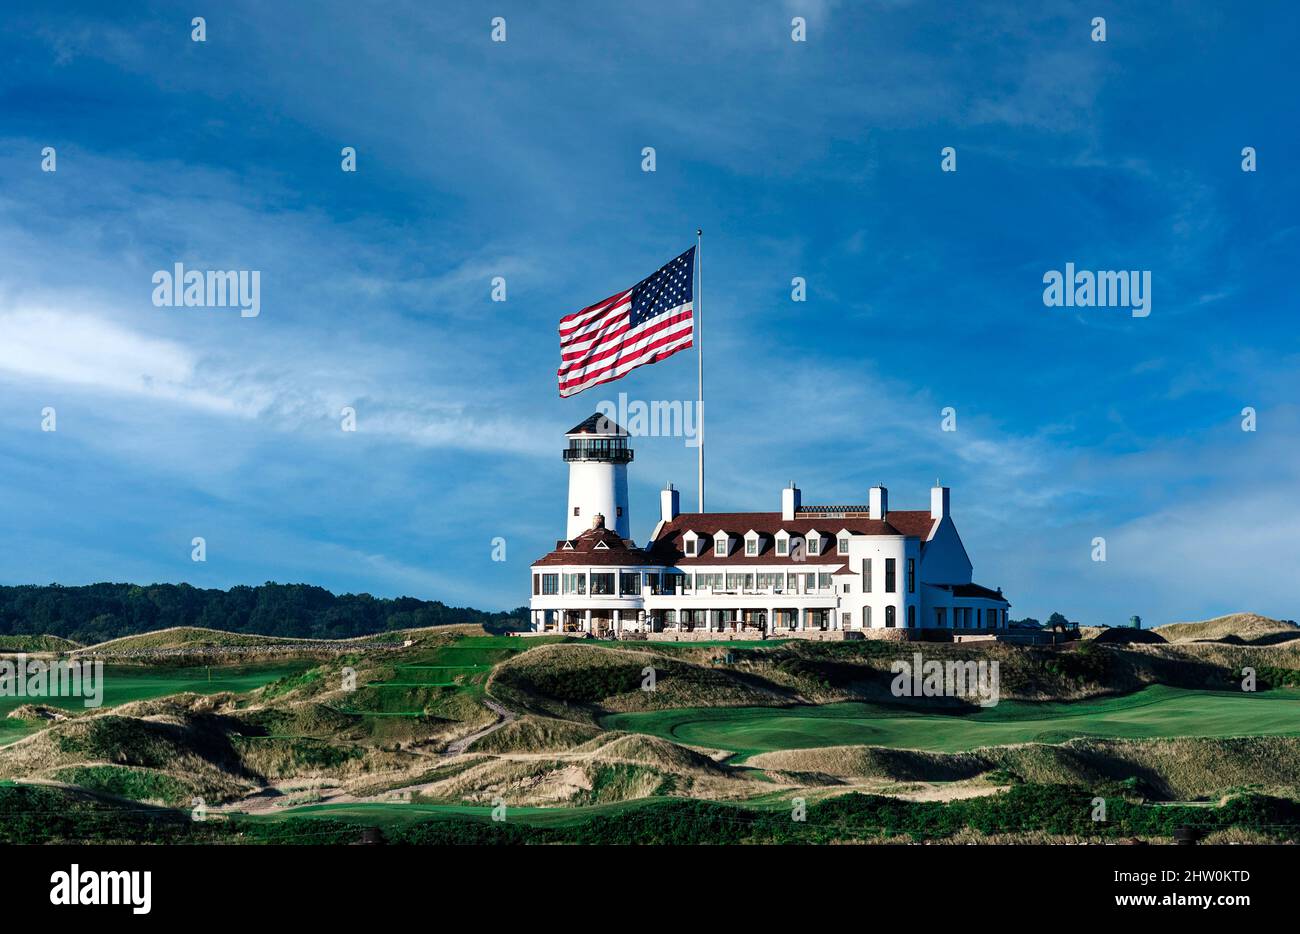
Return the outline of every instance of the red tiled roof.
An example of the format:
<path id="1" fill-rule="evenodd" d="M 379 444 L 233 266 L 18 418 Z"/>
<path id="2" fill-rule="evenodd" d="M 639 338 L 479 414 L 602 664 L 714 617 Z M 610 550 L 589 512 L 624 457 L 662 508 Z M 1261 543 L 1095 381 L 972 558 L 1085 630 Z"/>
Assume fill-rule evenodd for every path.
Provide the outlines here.
<path id="1" fill-rule="evenodd" d="M 862 518 L 806 517 L 783 521 L 780 513 L 682 513 L 662 529 L 658 539 L 643 549 L 628 546 L 612 529 L 589 529 L 573 540 L 573 549 L 564 549 L 565 541 L 557 541 L 556 549 L 536 561 L 533 565 L 618 566 L 656 565 L 663 566 L 710 565 L 721 563 L 764 565 L 784 565 L 792 563 L 791 556 L 775 554 L 775 534 L 782 530 L 799 537 L 815 530 L 832 539 L 842 528 L 859 535 L 901 535 L 926 541 L 935 522 L 927 510 L 889 511 L 885 521 Z M 820 555 L 805 555 L 805 563 L 817 565 L 841 563 L 841 570 L 832 573 L 852 573 L 843 563 L 832 542 Z M 727 557 L 713 555 L 712 536 L 720 530 L 738 539 Z M 694 531 L 705 541 L 700 554 L 692 557 L 685 556 L 682 539 L 687 531 Z M 742 539 L 751 529 L 762 536 L 758 556 L 746 555 Z"/>
<path id="2" fill-rule="evenodd" d="M 555 550 L 533 562 L 533 566 L 546 565 L 611 566 L 635 566 L 653 563 L 644 550 L 628 544 L 612 529 L 601 527 L 587 530 L 572 540 L 572 549 L 566 549 L 564 540 L 557 541 Z"/>
<path id="3" fill-rule="evenodd" d="M 814 530 L 833 539 L 842 528 L 859 535 L 900 535 L 927 540 L 934 523 L 928 510 L 888 512 L 885 520 L 823 516 L 784 520 L 781 513 L 682 513 L 660 530 L 658 538 L 646 548 L 653 563 L 668 565 L 705 565 L 721 563 L 750 564 L 790 564 L 791 556 L 775 554 L 775 534 L 782 530 L 793 535 L 804 535 Z M 712 535 L 723 530 L 738 540 L 727 557 L 717 557 L 712 550 Z M 691 530 L 706 541 L 701 553 L 692 557 L 684 555 L 683 536 Z M 743 538 L 751 529 L 763 536 L 758 556 L 745 554 Z M 831 544 L 818 556 L 806 555 L 804 561 L 815 564 L 833 564 L 840 560 Z"/>
<path id="4" fill-rule="evenodd" d="M 928 510 L 908 510 L 904 511 L 888 511 L 887 516 L 888 523 L 904 535 L 919 538 L 923 541 L 927 541 L 936 522 Z"/>

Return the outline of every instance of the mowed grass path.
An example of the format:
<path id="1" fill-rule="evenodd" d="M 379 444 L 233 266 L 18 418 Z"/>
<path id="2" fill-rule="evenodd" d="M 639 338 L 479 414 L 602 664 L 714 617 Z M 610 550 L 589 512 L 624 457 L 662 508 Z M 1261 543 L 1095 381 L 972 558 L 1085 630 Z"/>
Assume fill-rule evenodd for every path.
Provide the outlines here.
<path id="1" fill-rule="evenodd" d="M 1300 735 L 1300 690 L 1278 690 L 1254 694 L 1200 691 L 1154 686 L 1124 697 L 1066 703 L 1006 701 L 975 713 L 952 715 L 925 713 L 876 704 L 848 703 L 789 708 L 694 708 L 609 715 L 600 722 L 604 728 L 646 733 L 686 744 L 730 750 L 742 757 L 773 750 L 863 744 L 941 752 L 965 751 L 982 746 L 1030 742 L 1059 743 L 1077 737 L 1138 738 L 1267 735 Z"/>
<path id="2" fill-rule="evenodd" d="M 285 676 L 296 674 L 312 666 L 310 661 L 260 666 L 163 668 L 159 667 L 105 666 L 103 673 L 103 700 L 100 710 L 126 703 L 187 692 L 210 694 L 226 691 L 243 692 L 255 689 Z M 28 703 L 79 711 L 87 710 L 81 697 L 6 697 L 0 697 L 0 746 L 12 742 L 40 728 L 41 724 L 7 718 L 10 712 L 22 705 Z"/>

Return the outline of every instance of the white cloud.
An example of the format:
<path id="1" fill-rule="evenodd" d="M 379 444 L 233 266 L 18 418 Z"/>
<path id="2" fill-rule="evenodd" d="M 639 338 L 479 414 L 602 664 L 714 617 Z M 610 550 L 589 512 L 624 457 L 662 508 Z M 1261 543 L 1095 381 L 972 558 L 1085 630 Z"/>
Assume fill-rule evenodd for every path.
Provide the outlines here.
<path id="1" fill-rule="evenodd" d="M 151 336 L 123 326 L 101 314 L 39 306 L 0 307 L 0 378 L 28 386 L 51 384 L 175 405 L 218 416 L 258 420 L 277 431 L 318 432 L 321 441 L 337 438 L 342 406 L 352 405 L 358 414 L 358 435 L 370 439 L 428 447 L 503 451 L 527 455 L 553 454 L 554 439 L 537 432 L 530 420 L 464 403 L 465 387 L 440 392 L 391 375 L 391 358 L 399 353 L 376 345 L 286 348 L 269 339 L 250 352 L 247 345 L 238 353 L 216 345 L 200 351 L 176 340 Z M 140 424 L 146 434 L 155 426 Z"/>
<path id="2" fill-rule="evenodd" d="M 233 399 L 211 393 L 195 384 L 196 355 L 173 341 L 138 334 L 95 315 L 32 306 L 0 312 L 0 371 L 21 379 L 64 382 L 117 393 L 146 396 L 226 414 L 240 414 L 240 405 Z"/>

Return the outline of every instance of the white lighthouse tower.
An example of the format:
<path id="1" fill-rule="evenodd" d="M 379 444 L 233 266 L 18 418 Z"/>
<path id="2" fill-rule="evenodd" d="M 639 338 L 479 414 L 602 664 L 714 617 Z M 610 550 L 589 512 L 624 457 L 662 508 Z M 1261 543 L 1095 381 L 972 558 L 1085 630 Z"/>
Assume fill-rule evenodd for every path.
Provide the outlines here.
<path id="1" fill-rule="evenodd" d="M 563 453 L 564 460 L 569 464 L 569 489 L 566 539 L 571 540 L 592 527 L 594 517 L 599 514 L 604 517 L 606 527 L 611 528 L 623 539 L 630 539 L 627 473 L 627 465 L 633 458 L 633 452 L 627 445 L 627 432 L 609 418 L 597 412 L 566 433 L 568 446 Z"/>

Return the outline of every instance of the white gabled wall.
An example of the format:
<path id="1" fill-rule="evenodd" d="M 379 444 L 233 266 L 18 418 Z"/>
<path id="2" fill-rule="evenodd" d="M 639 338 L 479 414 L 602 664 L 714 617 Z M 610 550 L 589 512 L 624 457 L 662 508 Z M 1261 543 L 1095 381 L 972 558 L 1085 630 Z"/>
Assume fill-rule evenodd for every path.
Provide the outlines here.
<path id="1" fill-rule="evenodd" d="M 926 544 L 920 572 L 922 582 L 935 584 L 967 584 L 972 582 L 973 567 L 950 516 L 945 516 L 941 521 L 931 540 Z"/>

